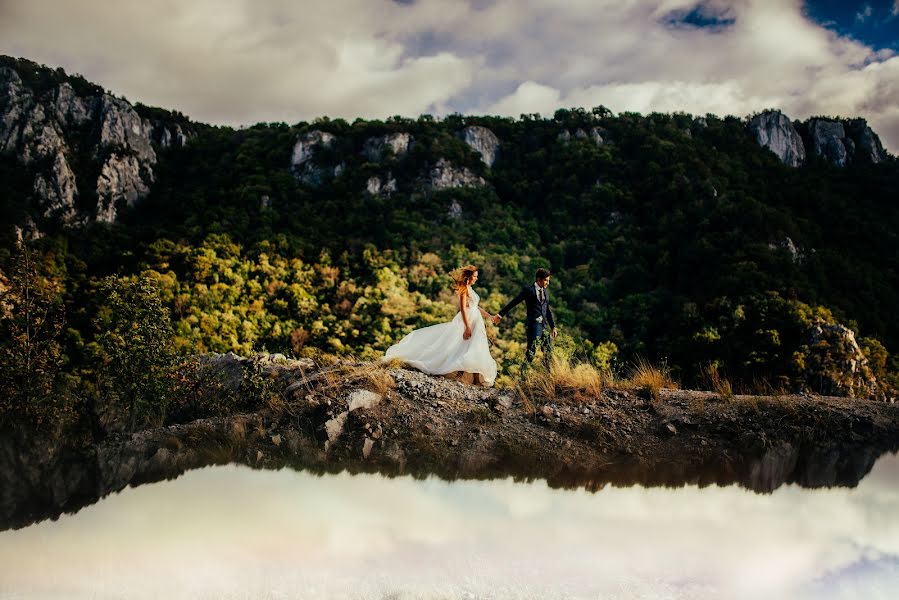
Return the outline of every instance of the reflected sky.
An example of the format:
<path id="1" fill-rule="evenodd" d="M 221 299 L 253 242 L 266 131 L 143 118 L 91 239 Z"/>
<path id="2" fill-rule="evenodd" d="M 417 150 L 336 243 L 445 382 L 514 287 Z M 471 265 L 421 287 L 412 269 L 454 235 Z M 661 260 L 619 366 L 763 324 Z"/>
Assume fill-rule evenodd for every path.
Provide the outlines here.
<path id="1" fill-rule="evenodd" d="M 0 598 L 572 598 L 896 598 L 899 587 L 899 455 L 883 457 L 858 487 L 811 490 L 788 485 L 764 496 L 738 488 L 606 488 L 596 493 L 550 489 L 543 483 L 386 479 L 373 475 L 313 475 L 291 471 L 256 471 L 236 465 L 192 471 L 176 480 L 127 489 L 77 513 L 15 531 L 0 532 Z"/>

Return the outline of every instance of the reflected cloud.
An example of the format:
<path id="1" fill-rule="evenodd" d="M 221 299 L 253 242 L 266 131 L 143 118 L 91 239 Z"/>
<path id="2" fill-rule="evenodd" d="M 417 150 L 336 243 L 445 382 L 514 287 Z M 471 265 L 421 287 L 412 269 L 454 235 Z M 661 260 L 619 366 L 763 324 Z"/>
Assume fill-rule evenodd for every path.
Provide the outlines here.
<path id="1" fill-rule="evenodd" d="M 553 490 L 543 480 L 524 485 L 510 480 L 453 482 L 343 474 L 320 477 L 288 470 L 258 471 L 235 465 L 194 470 L 178 479 L 124 490 L 71 516 L 0 534 L 0 596 L 55 597 L 172 597 L 447 598 L 591 598 L 596 596 L 630 598 L 809 598 L 890 597 L 898 590 L 899 532 L 899 455 L 884 456 L 858 487 L 811 490 L 789 485 L 762 496 L 737 487 L 606 488 L 597 492 Z"/>

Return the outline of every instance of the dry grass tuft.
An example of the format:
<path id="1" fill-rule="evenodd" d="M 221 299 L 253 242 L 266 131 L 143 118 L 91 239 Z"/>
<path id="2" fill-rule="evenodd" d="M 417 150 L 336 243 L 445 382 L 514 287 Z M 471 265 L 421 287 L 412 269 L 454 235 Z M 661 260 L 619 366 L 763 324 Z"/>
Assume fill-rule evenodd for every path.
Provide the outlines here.
<path id="1" fill-rule="evenodd" d="M 618 385 L 626 387 L 636 388 L 648 392 L 654 401 L 658 401 L 659 397 L 659 391 L 664 388 L 671 389 L 678 389 L 678 385 L 672 378 L 669 371 L 666 367 L 658 367 L 650 363 L 645 359 L 641 357 L 636 360 L 630 371 L 629 377 Z"/>
<path id="2" fill-rule="evenodd" d="M 705 382 L 709 390 L 726 400 L 734 400 L 734 392 L 733 387 L 729 379 L 719 372 L 718 365 L 714 363 L 710 363 L 704 370 L 703 374 Z"/>
<path id="3" fill-rule="evenodd" d="M 520 381 L 513 384 L 514 389 L 530 412 L 534 412 L 530 398 L 555 401 L 570 400 L 586 400 L 600 397 L 604 388 L 613 381 L 611 373 L 602 370 L 589 362 L 573 362 L 567 358 L 554 355 L 549 369 L 542 365 L 534 365 L 527 369 Z"/>

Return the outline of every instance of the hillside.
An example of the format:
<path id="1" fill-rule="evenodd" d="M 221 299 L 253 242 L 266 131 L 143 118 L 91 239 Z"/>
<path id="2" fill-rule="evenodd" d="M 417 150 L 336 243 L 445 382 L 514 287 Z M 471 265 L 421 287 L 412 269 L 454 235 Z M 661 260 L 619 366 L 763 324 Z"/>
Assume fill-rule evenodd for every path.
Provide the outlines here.
<path id="1" fill-rule="evenodd" d="M 466 261 L 481 267 L 479 290 L 488 310 L 495 311 L 542 265 L 552 269 L 561 351 L 618 371 L 639 357 L 663 364 L 686 386 L 703 386 L 712 373 L 726 376 L 740 391 L 811 390 L 826 394 L 893 397 L 898 374 L 899 323 L 892 314 L 899 303 L 899 206 L 896 201 L 899 167 L 863 120 L 823 117 L 795 123 L 775 110 L 744 118 L 708 115 L 612 113 L 603 107 L 510 118 L 458 115 L 349 122 L 324 118 L 308 123 L 265 123 L 239 129 L 194 123 L 179 113 L 128 103 L 77 76 L 4 56 L 0 64 L 0 201 L 2 217 L 1 284 L 16 291 L 17 237 L 28 239 L 50 303 L 66 314 L 54 340 L 65 372 L 83 379 L 111 358 L 100 337 L 119 325 L 99 282 L 112 273 L 122 282 L 154 281 L 176 350 L 247 353 L 262 348 L 301 357 L 323 352 L 372 359 L 409 330 L 453 315 L 445 272 Z M 502 374 L 515 376 L 522 354 L 523 327 L 509 318 L 491 334 Z"/>

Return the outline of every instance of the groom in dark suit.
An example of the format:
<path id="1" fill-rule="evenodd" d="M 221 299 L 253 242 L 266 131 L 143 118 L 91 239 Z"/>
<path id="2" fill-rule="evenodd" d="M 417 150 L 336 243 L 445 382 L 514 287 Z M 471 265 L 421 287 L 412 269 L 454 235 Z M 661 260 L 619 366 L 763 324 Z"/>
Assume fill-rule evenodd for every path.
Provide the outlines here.
<path id="1" fill-rule="evenodd" d="M 540 268 L 536 271 L 534 284 L 525 286 L 518 295 L 507 304 L 493 319 L 495 325 L 517 305 L 523 301 L 526 305 L 526 321 L 527 341 L 526 360 L 528 364 L 532 362 L 538 346 L 543 349 L 544 363 L 549 367 L 552 350 L 552 341 L 557 335 L 553 314 L 550 305 L 547 289 L 551 276 L 549 269 Z"/>

